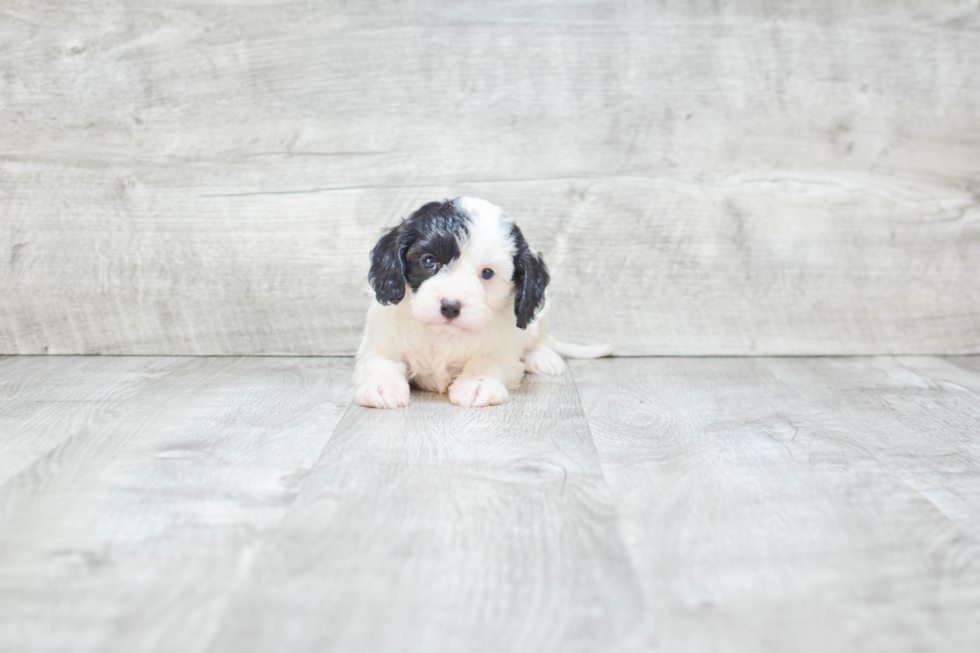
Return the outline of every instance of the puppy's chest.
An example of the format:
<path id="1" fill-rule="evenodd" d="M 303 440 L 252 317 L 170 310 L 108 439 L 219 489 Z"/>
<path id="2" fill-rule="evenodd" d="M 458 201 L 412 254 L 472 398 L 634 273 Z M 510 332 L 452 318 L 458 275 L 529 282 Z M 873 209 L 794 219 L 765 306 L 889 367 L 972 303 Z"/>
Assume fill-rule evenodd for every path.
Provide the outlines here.
<path id="1" fill-rule="evenodd" d="M 468 359 L 466 352 L 441 351 L 418 349 L 401 352 L 408 366 L 408 378 L 420 388 L 431 391 L 445 393 L 452 382 L 462 371 Z"/>

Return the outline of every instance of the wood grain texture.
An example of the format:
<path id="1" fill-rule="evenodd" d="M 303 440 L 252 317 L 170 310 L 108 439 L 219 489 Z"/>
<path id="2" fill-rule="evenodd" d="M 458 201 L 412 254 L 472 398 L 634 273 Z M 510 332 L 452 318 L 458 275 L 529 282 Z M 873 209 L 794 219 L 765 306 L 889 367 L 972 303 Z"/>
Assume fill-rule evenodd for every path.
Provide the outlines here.
<path id="1" fill-rule="evenodd" d="M 980 640 L 980 364 L 979 357 L 775 358 L 661 358 L 572 361 L 570 376 L 529 378 L 507 405 L 486 409 L 458 409 L 441 396 L 416 392 L 408 409 L 382 412 L 350 405 L 350 359 L 240 358 L 12 357 L 0 362 L 0 651 L 151 652 L 275 651 L 733 651 L 976 651 Z"/>
<path id="2" fill-rule="evenodd" d="M 200 651 L 224 613 L 235 587 L 249 572 L 257 540 L 278 524 L 349 402 L 352 361 L 336 359 L 86 359 L 44 358 L 0 363 L 0 379 L 13 413 L 4 413 L 2 444 L 21 460 L 39 453 L 37 439 L 50 449 L 27 468 L 0 481 L 0 651 Z M 56 382 L 47 389 L 53 365 L 61 365 L 73 391 Z M 57 446 L 47 433 L 57 422 L 71 427 Z"/>
<path id="3" fill-rule="evenodd" d="M 9 479 L 24 470 L 71 438 L 92 435 L 118 418 L 119 407 L 185 361 L 173 358 L 120 358 L 109 363 L 98 358 L 82 357 L 10 357 L 0 361 L 0 482 L 0 486 Z"/>
<path id="4" fill-rule="evenodd" d="M 625 359 L 572 364 L 625 540 L 666 651 L 975 651 L 980 644 L 980 444 L 980 381 L 975 360 L 905 357 L 836 359 Z"/>
<path id="5" fill-rule="evenodd" d="M 209 650 L 216 651 L 583 651 L 636 650 L 652 637 L 636 581 L 619 535 L 616 519 L 571 377 L 528 377 L 523 388 L 502 407 L 463 409 L 452 406 L 444 396 L 415 392 L 406 410 L 381 411 L 353 406 L 346 414 L 275 537 L 258 553 L 259 560 Z"/>
<path id="6" fill-rule="evenodd" d="M 0 4 L 0 345 L 2 353 L 237 354 L 350 354 L 356 346 L 365 308 L 366 254 L 382 229 L 427 200 L 461 194 L 483 196 L 507 209 L 551 265 L 554 332 L 571 340 L 612 341 L 621 354 L 977 353 L 980 349 L 980 152 L 979 21 L 975 3 L 964 0 L 842 2 L 628 3 L 316 3 L 76 2 L 11 0 Z"/>

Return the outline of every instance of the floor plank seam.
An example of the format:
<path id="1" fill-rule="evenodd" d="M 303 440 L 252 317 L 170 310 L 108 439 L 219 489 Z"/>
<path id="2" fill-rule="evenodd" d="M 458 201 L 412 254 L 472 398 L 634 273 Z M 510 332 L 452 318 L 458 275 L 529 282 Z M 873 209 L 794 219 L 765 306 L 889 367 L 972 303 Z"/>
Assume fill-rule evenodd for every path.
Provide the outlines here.
<path id="1" fill-rule="evenodd" d="M 613 499 L 613 493 L 602 458 L 596 446 L 592 425 L 592 419 L 586 407 L 579 389 L 575 374 L 570 365 L 566 365 L 580 408 L 584 417 L 591 447 L 596 459 L 603 485 L 610 499 L 610 505 L 614 515 L 616 538 L 625 553 L 631 576 L 639 589 L 642 610 L 645 614 L 649 614 L 651 602 L 649 597 L 644 589 L 644 584 L 638 572 L 637 561 L 631 549 L 627 544 L 623 527 L 624 522 L 619 507 Z M 639 627 L 649 627 L 645 620 Z"/>

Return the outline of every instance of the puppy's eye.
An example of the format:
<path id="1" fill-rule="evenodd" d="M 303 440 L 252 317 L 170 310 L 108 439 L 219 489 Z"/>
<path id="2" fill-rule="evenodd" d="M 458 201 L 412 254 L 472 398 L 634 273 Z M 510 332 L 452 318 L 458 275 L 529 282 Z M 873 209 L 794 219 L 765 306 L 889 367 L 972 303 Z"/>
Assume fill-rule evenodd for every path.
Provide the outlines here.
<path id="1" fill-rule="evenodd" d="M 422 263 L 425 268 L 430 269 L 435 269 L 437 265 L 436 259 L 432 255 L 427 255 L 422 258 Z"/>
<path id="2" fill-rule="evenodd" d="M 482 278 L 486 280 L 488 280 L 493 277 L 494 273 L 493 269 L 487 268 L 482 271 Z"/>

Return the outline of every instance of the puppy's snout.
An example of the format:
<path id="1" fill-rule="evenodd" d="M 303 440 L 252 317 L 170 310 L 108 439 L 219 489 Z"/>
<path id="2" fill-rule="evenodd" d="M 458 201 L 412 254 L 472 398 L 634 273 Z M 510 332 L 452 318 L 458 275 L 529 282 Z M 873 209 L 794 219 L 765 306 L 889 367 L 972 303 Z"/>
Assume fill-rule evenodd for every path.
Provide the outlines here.
<path id="1" fill-rule="evenodd" d="M 461 307 L 461 302 L 454 300 L 444 300 L 441 301 L 441 312 L 446 318 L 451 319 L 455 318 L 460 315 Z"/>

